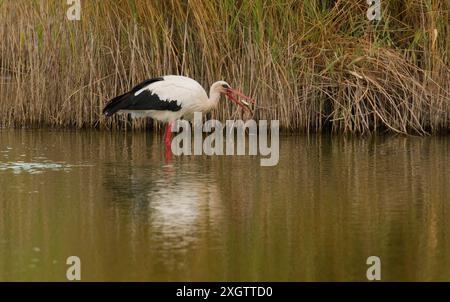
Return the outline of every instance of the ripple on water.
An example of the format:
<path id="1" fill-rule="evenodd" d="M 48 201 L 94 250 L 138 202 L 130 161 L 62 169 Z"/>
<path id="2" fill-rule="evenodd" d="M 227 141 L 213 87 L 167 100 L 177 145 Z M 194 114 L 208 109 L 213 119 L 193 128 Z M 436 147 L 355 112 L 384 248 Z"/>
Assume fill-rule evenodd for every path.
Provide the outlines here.
<path id="1" fill-rule="evenodd" d="M 0 171 L 4 171 L 11 170 L 14 174 L 23 173 L 38 174 L 42 173 L 46 171 L 63 171 L 67 172 L 71 171 L 71 169 L 75 167 L 89 166 L 91 165 L 85 165 L 79 164 L 77 165 L 69 164 L 62 162 L 55 162 L 48 160 L 41 162 L 27 162 L 23 161 L 7 162 L 0 162 Z"/>

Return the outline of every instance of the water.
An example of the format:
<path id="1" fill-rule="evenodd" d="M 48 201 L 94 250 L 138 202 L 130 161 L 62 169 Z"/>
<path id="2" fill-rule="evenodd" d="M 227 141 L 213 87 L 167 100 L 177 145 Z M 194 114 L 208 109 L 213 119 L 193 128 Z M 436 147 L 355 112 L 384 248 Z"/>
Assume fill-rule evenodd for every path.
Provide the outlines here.
<path id="1" fill-rule="evenodd" d="M 165 281 L 264 280 L 291 281 L 366 280 L 366 258 L 374 254 L 382 259 L 382 280 L 450 280 L 450 143 L 447 137 L 385 137 L 358 139 L 325 137 L 284 136 L 280 138 L 280 162 L 276 167 L 261 167 L 257 156 L 195 156 L 177 157 L 165 164 L 160 137 L 147 133 L 135 133 L 87 131 L 25 130 L 4 130 L 0 132 L 0 280 L 66 280 L 66 258 L 73 255 L 80 257 L 82 280 L 134 280 Z"/>

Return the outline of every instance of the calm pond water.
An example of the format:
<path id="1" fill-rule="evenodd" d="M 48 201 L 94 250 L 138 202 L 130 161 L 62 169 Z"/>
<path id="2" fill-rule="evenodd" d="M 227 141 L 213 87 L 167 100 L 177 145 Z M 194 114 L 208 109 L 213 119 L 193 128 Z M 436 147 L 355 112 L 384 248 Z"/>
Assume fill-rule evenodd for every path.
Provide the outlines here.
<path id="1" fill-rule="evenodd" d="M 131 133 L 98 131 L 15 130 L 0 129 L 0 280 L 66 280 L 66 258 L 76 254 L 81 260 L 81 280 L 157 280 L 161 281 L 266 280 L 290 281 L 329 280 L 366 280 L 366 258 L 374 254 L 382 259 L 382 280 L 450 280 L 450 145 L 448 137 L 407 138 L 403 137 L 351 138 L 287 136 L 280 137 L 280 161 L 276 167 L 261 167 L 258 156 L 196 156 L 174 157 L 170 164 L 165 164 L 160 136 L 142 132 Z"/>

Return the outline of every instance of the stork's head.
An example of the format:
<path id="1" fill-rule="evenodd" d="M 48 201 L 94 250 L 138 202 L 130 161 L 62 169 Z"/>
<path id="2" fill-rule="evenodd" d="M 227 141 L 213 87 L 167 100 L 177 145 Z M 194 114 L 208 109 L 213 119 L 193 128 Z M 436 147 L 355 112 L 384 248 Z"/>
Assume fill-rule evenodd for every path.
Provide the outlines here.
<path id="1" fill-rule="evenodd" d="M 211 87 L 211 92 L 217 92 L 224 95 L 229 99 L 239 106 L 248 111 L 251 112 L 251 104 L 255 104 L 255 100 L 245 95 L 239 91 L 232 88 L 231 87 L 227 82 L 223 81 L 216 81 Z M 241 98 L 241 100 L 238 99 Z"/>

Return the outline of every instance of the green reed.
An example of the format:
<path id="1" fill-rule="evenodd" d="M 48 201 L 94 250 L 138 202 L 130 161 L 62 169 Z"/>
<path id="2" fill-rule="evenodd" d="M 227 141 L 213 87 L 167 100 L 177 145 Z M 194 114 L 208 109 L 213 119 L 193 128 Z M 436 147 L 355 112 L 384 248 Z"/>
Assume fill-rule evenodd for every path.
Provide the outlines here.
<path id="1" fill-rule="evenodd" d="M 253 119 L 278 119 L 283 129 L 310 132 L 328 130 L 341 133 L 371 133 L 377 131 L 423 134 L 450 130 L 449 2 L 445 0 L 382 0 L 382 20 L 370 22 L 366 17 L 367 1 L 343 0 L 250 0 L 242 1 L 160 0 L 82 1 L 81 21 L 70 21 L 66 19 L 67 1 L 48 0 L 0 1 L 0 125 L 4 127 L 89 127 L 129 129 L 130 122 L 125 115 L 107 119 L 101 115 L 102 106 L 111 98 L 147 78 L 168 74 L 182 74 L 195 78 L 207 89 L 212 82 L 223 78 L 259 101 Z M 211 116 L 220 119 L 253 117 L 238 111 L 224 100 Z M 141 129 L 154 125 L 150 119 L 131 121 L 131 128 Z"/>

